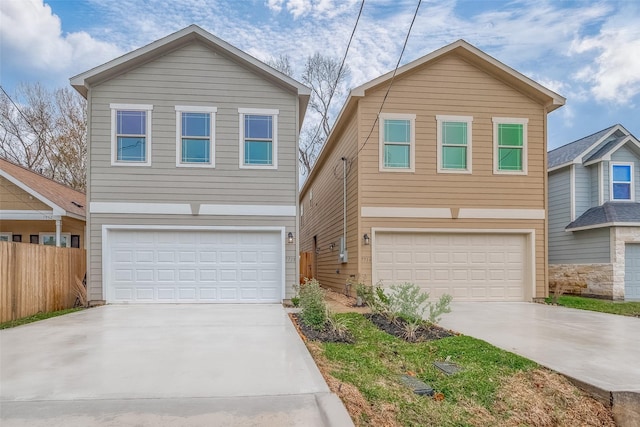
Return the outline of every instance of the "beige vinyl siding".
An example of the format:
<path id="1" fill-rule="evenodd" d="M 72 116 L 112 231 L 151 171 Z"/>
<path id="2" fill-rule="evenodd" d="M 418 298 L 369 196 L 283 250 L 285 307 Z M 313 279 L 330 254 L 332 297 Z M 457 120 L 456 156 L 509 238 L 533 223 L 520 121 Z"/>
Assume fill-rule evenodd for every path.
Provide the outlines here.
<path id="1" fill-rule="evenodd" d="M 51 212 L 52 208 L 39 200 L 36 199 L 25 191 L 8 180 L 4 177 L 0 177 L 0 206 L 2 210 L 30 210 Z"/>
<path id="2" fill-rule="evenodd" d="M 338 140 L 313 181 L 301 195 L 300 202 L 304 210 L 303 224 L 301 228 L 301 251 L 313 251 L 313 237 L 317 235 L 317 243 L 320 251 L 316 256 L 317 269 L 316 278 L 325 286 L 344 293 L 346 281 L 352 276 L 358 276 L 358 250 L 362 234 L 358 230 L 358 163 L 356 157 L 357 123 L 353 114 L 343 132 L 338 136 Z M 339 259 L 339 244 L 343 231 L 343 170 L 342 157 L 346 157 L 348 161 L 347 190 L 347 239 L 348 263 L 342 264 Z M 335 246 L 332 251 L 329 246 L 332 242 Z M 314 193 L 313 198 L 309 200 L 310 192 Z"/>
<path id="3" fill-rule="evenodd" d="M 37 235 L 40 233 L 55 233 L 56 229 L 55 220 L 2 220 L 0 223 L 0 232 L 10 232 L 14 235 L 21 235 L 23 243 L 30 243 L 30 235 Z M 61 232 L 80 236 L 80 247 L 85 249 L 85 222 L 77 219 L 66 217 L 62 217 Z"/>
<path id="4" fill-rule="evenodd" d="M 167 202 L 296 205 L 297 144 L 296 115 L 298 100 L 296 94 L 289 92 L 200 43 L 194 42 L 110 80 L 97 85 L 90 90 L 91 139 L 90 162 L 91 179 L 89 190 L 92 202 Z M 153 105 L 151 132 L 152 136 L 151 167 L 111 166 L 111 103 Z M 215 168 L 176 168 L 176 105 L 217 107 L 215 130 Z M 277 134 L 278 170 L 239 169 L 239 108 L 279 109 Z"/>
<path id="5" fill-rule="evenodd" d="M 374 126 L 372 134 L 360 155 L 363 168 L 361 172 L 362 206 L 386 206 L 511 208 L 544 209 L 545 156 L 544 113 L 543 107 L 524 95 L 452 54 L 427 67 L 423 67 L 403 78 L 396 80 L 384 106 L 383 112 L 416 114 L 416 162 L 415 173 L 378 173 L 378 126 Z M 436 115 L 453 115 L 472 116 L 472 174 L 437 173 L 436 157 Z M 493 117 L 528 118 L 528 175 L 497 175 L 493 173 Z M 361 102 L 360 143 L 364 143 L 371 129 L 387 89 L 386 85 L 368 90 Z"/>
<path id="6" fill-rule="evenodd" d="M 94 242 L 102 242 L 102 225 L 165 226 L 205 226 L 228 227 L 285 227 L 285 237 L 289 231 L 295 233 L 296 217 L 266 217 L 248 216 L 244 217 L 226 216 L 197 216 L 175 215 L 114 215 L 92 214 L 92 218 L 90 234 L 92 245 L 89 257 L 90 266 L 89 289 L 89 299 L 94 301 L 103 299 L 102 286 L 102 245 Z M 285 252 L 285 285 L 286 293 L 285 298 L 291 298 L 293 294 L 292 284 L 297 283 L 296 272 L 297 260 L 296 245 L 284 242 Z"/>

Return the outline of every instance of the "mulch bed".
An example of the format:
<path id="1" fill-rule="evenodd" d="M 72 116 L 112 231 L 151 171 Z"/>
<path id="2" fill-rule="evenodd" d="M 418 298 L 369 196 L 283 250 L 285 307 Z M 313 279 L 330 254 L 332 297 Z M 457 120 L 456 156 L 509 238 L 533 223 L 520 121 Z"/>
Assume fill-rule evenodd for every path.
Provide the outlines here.
<path id="1" fill-rule="evenodd" d="M 325 327 L 323 330 L 317 330 L 310 327 L 305 324 L 297 313 L 291 313 L 290 317 L 299 333 L 306 339 L 308 340 L 324 342 L 343 343 L 353 344 L 355 340 L 349 332 L 343 336 L 337 334 L 333 331 Z"/>
<path id="2" fill-rule="evenodd" d="M 392 322 L 385 317 L 379 314 L 365 314 L 364 316 L 380 329 L 394 336 L 409 342 L 418 342 L 435 340 L 448 337 L 455 336 L 456 334 L 450 331 L 435 325 L 426 324 L 418 328 L 415 335 L 415 340 L 408 340 L 405 334 L 404 326 L 407 322 L 399 318 Z"/>

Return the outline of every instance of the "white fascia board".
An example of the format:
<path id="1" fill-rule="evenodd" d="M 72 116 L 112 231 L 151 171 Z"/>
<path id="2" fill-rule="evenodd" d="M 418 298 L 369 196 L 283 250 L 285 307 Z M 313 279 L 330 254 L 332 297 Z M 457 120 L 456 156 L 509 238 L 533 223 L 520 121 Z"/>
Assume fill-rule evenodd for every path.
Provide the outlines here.
<path id="1" fill-rule="evenodd" d="M 198 210 L 194 211 L 191 204 L 187 203 L 132 203 L 110 202 L 91 202 L 89 209 L 92 214 L 142 214 L 175 215 L 203 215 L 236 216 L 296 216 L 296 206 L 280 205 L 234 205 L 200 204 Z"/>
<path id="2" fill-rule="evenodd" d="M 57 219 L 58 216 L 52 211 L 23 210 L 0 210 L 0 220 L 52 220 Z"/>
<path id="3" fill-rule="evenodd" d="M 559 165 L 555 166 L 551 168 L 548 168 L 547 172 L 549 173 L 566 167 L 570 166 L 575 163 L 572 161 Z"/>
<path id="4" fill-rule="evenodd" d="M 450 208 L 426 208 L 404 207 L 361 207 L 361 216 L 364 217 L 396 218 L 442 218 L 451 219 L 452 217 Z"/>
<path id="5" fill-rule="evenodd" d="M 611 227 L 640 227 L 640 222 L 607 222 L 609 223 L 596 224 L 587 226 L 571 228 L 565 228 L 565 232 L 570 232 L 587 230 L 600 228 Z"/>
<path id="6" fill-rule="evenodd" d="M 546 217 L 546 213 L 544 209 L 507 209 L 473 208 L 460 208 L 458 218 L 463 219 L 510 219 L 533 220 L 544 220 Z"/>
<path id="7" fill-rule="evenodd" d="M 616 125 L 608 132 L 600 138 L 593 144 L 576 157 L 574 160 L 577 163 L 583 163 L 583 158 L 587 155 L 606 139 L 610 137 L 614 133 L 619 130 L 623 132 L 626 136 L 630 134 L 625 128 L 618 124 Z"/>
<path id="8" fill-rule="evenodd" d="M 66 215 L 66 210 L 56 204 L 19 180 L 3 170 L 0 170 L 0 175 L 31 195 L 50 207 L 51 207 L 55 215 Z"/>

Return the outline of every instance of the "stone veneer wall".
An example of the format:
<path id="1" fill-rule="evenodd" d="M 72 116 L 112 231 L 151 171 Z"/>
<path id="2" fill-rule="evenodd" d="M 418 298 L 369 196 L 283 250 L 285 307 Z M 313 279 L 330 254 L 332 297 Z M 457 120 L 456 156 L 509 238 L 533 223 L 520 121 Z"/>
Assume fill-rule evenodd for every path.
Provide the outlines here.
<path id="1" fill-rule="evenodd" d="M 614 286 L 614 266 L 610 263 L 600 263 L 596 264 L 549 264 L 548 270 L 549 274 L 549 292 L 552 296 L 557 286 L 561 287 L 562 293 L 586 296 L 595 296 L 610 299 L 615 299 Z"/>
<path id="2" fill-rule="evenodd" d="M 613 300 L 623 300 L 625 293 L 625 242 L 636 243 L 640 243 L 640 227 L 613 227 L 611 234 L 612 259 L 614 268 L 613 285 Z"/>

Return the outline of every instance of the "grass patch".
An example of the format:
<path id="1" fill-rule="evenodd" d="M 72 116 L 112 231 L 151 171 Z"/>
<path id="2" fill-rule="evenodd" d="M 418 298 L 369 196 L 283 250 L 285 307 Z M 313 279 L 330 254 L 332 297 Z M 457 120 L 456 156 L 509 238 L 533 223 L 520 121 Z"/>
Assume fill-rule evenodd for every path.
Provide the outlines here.
<path id="1" fill-rule="evenodd" d="M 563 377 L 540 367 L 532 361 L 499 349 L 483 341 L 466 336 L 455 336 L 427 342 L 410 343 L 382 331 L 361 314 L 349 313 L 338 315 L 354 336 L 355 344 L 309 342 L 308 347 L 331 389 L 340 396 L 357 426 L 480 426 L 499 425 L 510 426 L 591 425 L 614 426 L 610 412 L 601 404 L 580 392 Z M 399 376 L 410 373 L 444 395 L 441 401 L 425 396 L 418 396 L 400 382 Z M 433 367 L 433 362 L 447 359 L 463 368 L 462 372 L 448 376 Z"/>
<path id="2" fill-rule="evenodd" d="M 391 405 L 396 408 L 396 418 L 401 425 L 433 425 L 442 426 L 469 425 L 476 411 L 489 410 L 495 402 L 496 393 L 503 379 L 519 371 L 537 368 L 535 363 L 514 354 L 500 350 L 483 341 L 466 336 L 457 336 L 430 342 L 408 343 L 381 331 L 361 315 L 345 313 L 344 318 L 356 341 L 354 345 L 329 343 L 322 344 L 324 355 L 332 369 L 332 375 L 342 381 L 355 385 L 373 408 Z M 399 376 L 409 371 L 445 396 L 444 401 L 439 402 L 429 398 L 417 396 L 399 382 Z M 452 376 L 446 376 L 431 365 L 435 361 L 447 359 L 462 367 L 464 371 Z M 363 425 L 368 425 L 367 420 L 361 420 Z"/>
<path id="3" fill-rule="evenodd" d="M 562 296 L 557 301 L 558 305 L 573 308 L 622 315 L 629 316 L 640 317 L 640 302 L 623 302 L 574 296 Z M 550 303 L 552 299 L 548 298 L 545 302 Z"/>
<path id="4" fill-rule="evenodd" d="M 51 312 L 45 313 L 38 313 L 31 316 L 26 317 L 10 321 L 0 323 L 0 330 L 14 327 L 38 321 L 67 314 L 85 309 L 81 307 L 76 307 L 78 308 L 73 308 Z"/>

